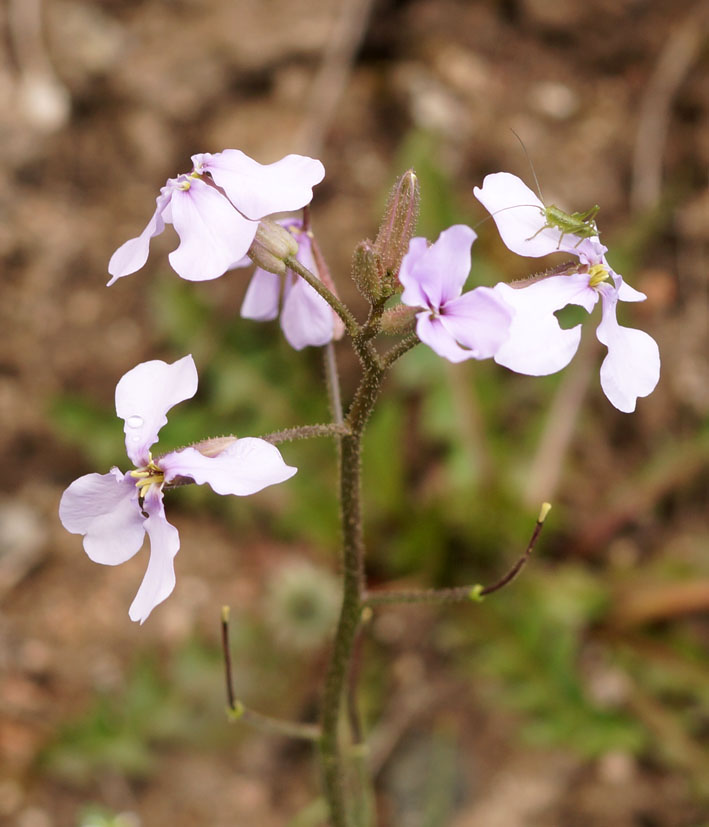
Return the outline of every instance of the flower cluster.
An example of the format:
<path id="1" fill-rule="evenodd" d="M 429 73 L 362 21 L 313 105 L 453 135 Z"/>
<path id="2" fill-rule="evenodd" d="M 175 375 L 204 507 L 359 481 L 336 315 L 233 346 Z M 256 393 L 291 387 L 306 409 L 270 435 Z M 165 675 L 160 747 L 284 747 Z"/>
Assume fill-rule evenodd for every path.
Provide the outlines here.
<path id="1" fill-rule="evenodd" d="M 132 620 L 143 622 L 154 608 L 171 594 L 175 586 L 174 559 L 180 547 L 178 530 L 166 520 L 162 492 L 166 485 L 184 479 L 200 484 L 208 483 L 217 494 L 249 495 L 290 478 L 297 470 L 285 464 L 277 448 L 264 440 L 253 438 L 212 440 L 153 458 L 150 450 L 167 420 L 166 412 L 176 404 L 193 396 L 197 389 L 197 373 L 193 358 L 189 355 L 171 364 L 158 360 L 142 363 L 125 374 L 117 385 L 115 397 L 117 415 L 124 420 L 126 452 L 136 469 L 125 473 L 114 467 L 106 474 L 91 473 L 78 478 L 64 491 L 59 508 L 60 521 L 69 532 L 84 535 L 84 549 L 92 561 L 108 565 L 117 565 L 131 558 L 141 549 L 146 532 L 150 540 L 150 558 L 145 576 L 129 611 Z"/>
<path id="2" fill-rule="evenodd" d="M 646 333 L 619 325 L 616 316 L 617 301 L 638 302 L 647 297 L 627 284 L 610 266 L 605 257 L 607 250 L 595 233 L 582 237 L 548 224 L 543 203 L 518 177 L 505 172 L 488 175 L 474 194 L 491 214 L 508 249 L 520 255 L 538 257 L 561 251 L 574 256 L 579 262 L 568 266 L 562 274 L 547 276 L 526 284 L 498 283 L 494 288 L 480 287 L 461 293 L 470 269 L 470 248 L 477 235 L 468 226 L 456 225 L 443 232 L 431 247 L 424 238 L 413 238 L 399 270 L 403 304 L 420 309 L 415 330 L 420 340 L 449 361 L 490 358 L 516 372 L 532 375 L 547 375 L 561 370 L 571 361 L 580 343 L 581 325 L 563 330 L 554 313 L 572 303 L 591 312 L 600 299 L 602 312 L 596 335 L 608 351 L 600 370 L 601 387 L 609 400 L 619 411 L 634 412 L 637 398 L 649 395 L 659 381 L 660 361 L 657 343 Z"/>
<path id="3" fill-rule="evenodd" d="M 610 402 L 621 411 L 634 411 L 637 399 L 651 393 L 659 379 L 660 361 L 657 345 L 647 333 L 621 326 L 615 317 L 618 301 L 636 302 L 646 299 L 611 268 L 591 217 L 597 208 L 558 227 L 551 212 L 519 178 L 505 172 L 488 175 L 474 194 L 491 214 L 507 247 L 518 255 L 538 257 L 561 251 L 576 259 L 561 270 L 528 283 L 481 286 L 462 292 L 470 270 L 475 231 L 462 224 L 445 229 L 434 243 L 413 235 L 420 187 L 412 170 L 396 186 L 376 242 L 363 241 L 355 251 L 353 279 L 372 305 L 372 319 L 380 319 L 383 305 L 398 292 L 402 304 L 388 310 L 391 328 L 361 326 L 337 298 L 309 226 L 298 217 L 275 221 L 267 217 L 305 207 L 325 173 L 321 161 L 294 154 L 264 166 L 237 150 L 228 150 L 194 155 L 192 172 L 170 179 L 161 190 L 153 217 L 140 235 L 124 243 L 110 258 L 110 284 L 140 269 L 148 259 L 150 240 L 172 223 L 180 241 L 168 259 L 179 276 L 192 282 L 214 279 L 253 260 L 257 264 L 241 308 L 241 317 L 263 321 L 279 317 L 285 338 L 294 349 L 324 345 L 343 335 L 343 318 L 360 349 L 378 332 L 407 332 L 415 325 L 417 338 L 450 362 L 489 358 L 514 371 L 535 376 L 553 373 L 568 365 L 580 345 L 581 325 L 563 330 L 554 313 L 571 303 L 591 312 L 600 300 L 602 315 L 595 334 L 607 350 L 600 372 L 601 385 Z M 125 374 L 116 387 L 116 413 L 124 422 L 126 451 L 136 468 L 125 473 L 114 467 L 106 474 L 88 474 L 72 482 L 61 499 L 60 518 L 67 531 L 83 535 L 85 552 L 96 562 L 114 566 L 136 555 L 147 533 L 151 550 L 146 574 L 130 609 L 130 618 L 142 622 L 175 586 L 174 558 L 179 548 L 178 531 L 164 517 L 164 488 L 184 482 L 208 483 L 217 494 L 247 495 L 290 478 L 295 472 L 272 444 L 260 439 L 228 437 L 209 440 L 155 457 L 150 452 L 172 406 L 195 395 L 198 376 L 191 355 L 170 364 L 156 360 L 142 363 Z M 413 343 L 405 338 L 399 356 Z M 380 358 L 373 349 L 366 358 Z"/>

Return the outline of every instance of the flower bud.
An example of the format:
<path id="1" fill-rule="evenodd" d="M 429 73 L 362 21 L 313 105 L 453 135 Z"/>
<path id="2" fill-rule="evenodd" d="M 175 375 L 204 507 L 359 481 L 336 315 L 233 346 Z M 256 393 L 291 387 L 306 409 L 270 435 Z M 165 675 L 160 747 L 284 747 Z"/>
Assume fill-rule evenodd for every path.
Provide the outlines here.
<path id="1" fill-rule="evenodd" d="M 187 446 L 193 448 L 206 457 L 214 458 L 221 454 L 232 445 L 237 442 L 237 437 L 233 435 L 219 437 L 209 438 Z M 165 487 L 169 489 L 181 486 L 193 484 L 194 480 L 191 477 L 178 475 L 173 478 Z M 154 461 L 159 464 L 160 456 L 156 456 Z"/>
<path id="2" fill-rule="evenodd" d="M 381 319 L 381 332 L 388 335 L 398 335 L 407 333 L 413 331 L 414 321 L 419 309 L 415 307 L 411 307 L 402 304 L 386 310 Z"/>
<path id="3" fill-rule="evenodd" d="M 236 442 L 238 437 L 231 435 L 227 436 L 209 438 L 193 444 L 192 447 L 204 456 L 212 458 L 217 456 Z"/>
<path id="4" fill-rule="evenodd" d="M 286 271 L 285 261 L 298 253 L 298 243 L 292 234 L 285 228 L 271 219 L 262 219 L 259 223 L 255 238 L 247 254 L 257 266 L 267 271 L 280 275 L 284 275 Z"/>
<path id="5" fill-rule="evenodd" d="M 384 272 L 382 292 L 386 295 L 392 295 L 400 289 L 398 274 L 402 259 L 408 250 L 410 240 L 414 236 L 419 212 L 420 188 L 418 179 L 413 170 L 408 170 L 397 182 L 391 192 L 388 200 L 384 218 L 373 246 L 380 257 Z"/>
<path id="6" fill-rule="evenodd" d="M 353 254 L 352 277 L 361 293 L 371 301 L 378 301 L 382 296 L 382 285 L 384 273 L 380 256 L 375 250 L 370 240 L 364 240 L 357 245 Z"/>

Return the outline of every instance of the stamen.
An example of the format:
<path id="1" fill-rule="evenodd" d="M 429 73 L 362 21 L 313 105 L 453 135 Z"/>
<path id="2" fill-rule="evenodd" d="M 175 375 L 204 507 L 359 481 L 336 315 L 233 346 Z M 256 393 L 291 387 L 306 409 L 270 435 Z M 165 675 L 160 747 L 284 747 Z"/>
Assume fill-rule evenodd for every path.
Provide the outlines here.
<path id="1" fill-rule="evenodd" d="M 589 286 L 593 288 L 605 281 L 611 276 L 607 268 L 601 264 L 596 264 L 589 268 Z"/>
<path id="2" fill-rule="evenodd" d="M 164 482 L 164 473 L 160 467 L 155 463 L 150 452 L 148 454 L 149 461 L 147 465 L 139 469 L 135 469 L 129 472 L 132 477 L 136 479 L 136 486 L 139 490 L 139 496 L 144 497 L 145 493 L 150 486 L 155 485 L 162 485 Z"/>
<path id="3" fill-rule="evenodd" d="M 152 474 L 146 478 L 138 479 L 136 483 L 140 497 L 144 497 L 147 490 L 153 485 L 161 486 L 164 482 L 164 476 L 163 472 L 158 474 Z"/>

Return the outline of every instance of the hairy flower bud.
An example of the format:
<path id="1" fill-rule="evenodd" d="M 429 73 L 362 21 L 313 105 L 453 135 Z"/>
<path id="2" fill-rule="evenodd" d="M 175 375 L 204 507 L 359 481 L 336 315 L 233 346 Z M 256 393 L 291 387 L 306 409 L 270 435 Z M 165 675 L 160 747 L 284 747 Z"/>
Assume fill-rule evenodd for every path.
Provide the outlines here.
<path id="1" fill-rule="evenodd" d="M 417 312 L 417 308 L 401 304 L 386 310 L 381 319 L 381 332 L 388 335 L 398 335 L 412 332 L 414 328 L 414 324 Z"/>
<path id="2" fill-rule="evenodd" d="M 209 457 L 216 457 L 237 441 L 236 435 L 229 435 L 227 436 L 209 438 L 196 443 L 191 446 L 204 456 Z"/>
<path id="3" fill-rule="evenodd" d="M 236 435 L 229 435 L 220 437 L 208 438 L 192 444 L 189 447 L 194 449 L 204 456 L 210 458 L 215 458 L 224 452 L 238 441 Z M 181 486 L 193 483 L 193 480 L 187 476 L 178 475 L 171 480 L 167 487 L 170 488 Z M 156 457 L 156 461 L 160 461 L 160 457 Z"/>
<path id="4" fill-rule="evenodd" d="M 279 224 L 269 219 L 262 219 L 259 223 L 255 238 L 247 254 L 256 265 L 269 272 L 279 275 L 284 275 L 286 271 L 286 260 L 295 256 L 298 251 L 298 243 L 291 232 Z"/>
<path id="5" fill-rule="evenodd" d="M 419 212 L 420 188 L 418 179 L 413 170 L 408 170 L 397 182 L 391 192 L 387 204 L 384 218 L 374 244 L 374 249 L 379 255 L 384 272 L 381 292 L 386 295 L 392 295 L 400 289 L 398 274 L 402 259 L 408 250 L 410 240 L 414 235 Z"/>
<path id="6" fill-rule="evenodd" d="M 383 278 L 385 273 L 379 253 L 375 250 L 370 240 L 364 240 L 357 245 L 353 254 L 352 273 L 353 279 L 362 294 L 371 301 L 379 300 L 382 296 L 382 288 Z"/>

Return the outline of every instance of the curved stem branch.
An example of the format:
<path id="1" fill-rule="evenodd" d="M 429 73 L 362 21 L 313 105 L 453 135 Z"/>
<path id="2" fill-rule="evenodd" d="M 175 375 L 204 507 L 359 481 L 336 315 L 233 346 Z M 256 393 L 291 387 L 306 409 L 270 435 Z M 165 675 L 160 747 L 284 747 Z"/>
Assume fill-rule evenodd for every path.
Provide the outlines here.
<path id="1" fill-rule="evenodd" d="M 229 721 L 242 721 L 266 733 L 296 739 L 317 742 L 320 737 L 320 728 L 313 724 L 304 724 L 280 720 L 270 716 L 264 715 L 248 708 L 240 701 L 236 700 L 233 706 L 228 708 Z"/>
<path id="2" fill-rule="evenodd" d="M 285 260 L 285 266 L 304 279 L 331 307 L 343 322 L 348 333 L 354 337 L 359 331 L 359 325 L 351 312 L 338 297 L 337 297 L 307 268 L 299 262 L 296 258 L 292 257 Z"/>
<path id="3" fill-rule="evenodd" d="M 451 588 L 412 590 L 384 590 L 366 591 L 362 596 L 362 604 L 371 607 L 388 604 L 419 603 L 442 604 L 461 602 L 468 600 L 479 601 L 488 595 L 500 590 L 514 580 L 528 561 L 539 537 L 546 517 L 551 507 L 548 503 L 544 503 L 527 546 L 523 554 L 507 572 L 496 582 L 488 586 L 483 586 L 479 584 Z"/>
<path id="4" fill-rule="evenodd" d="M 285 721 L 262 714 L 246 707 L 235 695 L 232 668 L 229 635 L 229 622 L 230 610 L 228 606 L 223 606 L 221 614 L 221 635 L 222 649 L 225 671 L 226 690 L 228 706 L 227 713 L 230 721 L 236 721 L 241 720 L 263 731 L 282 736 L 313 741 L 320 740 L 320 729 L 317 725 Z"/>
<path id="5" fill-rule="evenodd" d="M 421 342 L 416 334 L 412 333 L 404 338 L 383 355 L 382 362 L 385 368 L 389 367 L 402 356 Z"/>

